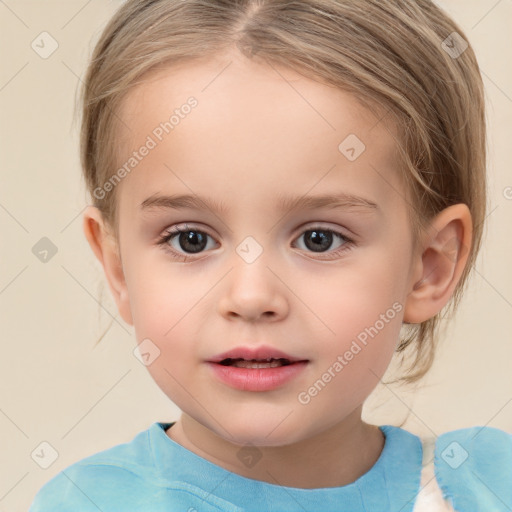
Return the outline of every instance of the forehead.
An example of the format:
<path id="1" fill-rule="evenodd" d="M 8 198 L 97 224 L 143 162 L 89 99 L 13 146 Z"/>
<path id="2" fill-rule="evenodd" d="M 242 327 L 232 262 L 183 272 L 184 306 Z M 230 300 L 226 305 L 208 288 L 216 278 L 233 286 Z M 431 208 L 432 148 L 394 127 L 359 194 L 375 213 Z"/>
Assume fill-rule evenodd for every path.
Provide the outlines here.
<path id="1" fill-rule="evenodd" d="M 339 176 L 343 175 L 342 183 L 348 186 L 363 181 L 374 197 L 383 196 L 391 184 L 398 186 L 395 148 L 397 136 L 383 108 L 371 111 L 363 107 L 353 95 L 336 87 L 308 78 L 296 71 L 258 60 L 250 60 L 236 53 L 173 64 L 146 75 L 125 99 L 118 113 L 123 122 L 118 131 L 120 146 L 119 160 L 122 164 L 151 137 L 155 147 L 137 165 L 121 183 L 131 196 L 141 200 L 158 191 L 158 183 L 168 182 L 183 187 L 175 177 L 181 173 L 194 186 L 201 183 L 205 191 L 224 190 L 231 184 L 240 192 L 252 193 L 249 181 L 283 189 L 288 185 L 305 191 L 334 165 Z M 324 181 L 327 187 L 334 183 L 336 173 L 330 173 Z M 354 160 L 348 159 L 353 149 L 362 156 Z M 192 96 L 197 106 L 184 108 Z M 289 182 L 291 175 L 297 182 Z M 173 178 L 169 169 L 175 170 Z M 384 184 L 383 175 L 389 184 Z M 224 186 L 219 188 L 219 179 Z"/>

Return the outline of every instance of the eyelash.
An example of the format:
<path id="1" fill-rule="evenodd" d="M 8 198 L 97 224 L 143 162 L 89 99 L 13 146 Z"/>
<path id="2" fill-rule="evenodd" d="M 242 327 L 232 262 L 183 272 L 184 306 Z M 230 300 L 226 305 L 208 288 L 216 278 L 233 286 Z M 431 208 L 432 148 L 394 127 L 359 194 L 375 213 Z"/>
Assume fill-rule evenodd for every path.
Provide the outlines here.
<path id="1" fill-rule="evenodd" d="M 183 262 L 191 261 L 197 258 L 180 253 L 171 248 L 168 242 L 178 235 L 185 233 L 194 232 L 203 234 L 211 238 L 214 238 L 206 232 L 196 228 L 193 226 L 191 227 L 185 226 L 185 229 L 180 229 L 179 227 L 171 229 L 164 233 L 156 242 L 158 246 L 162 246 L 165 251 L 174 259 Z M 327 260 L 333 259 L 352 248 L 355 244 L 354 240 L 337 231 L 319 226 L 313 226 L 305 230 L 304 230 L 298 238 L 311 231 L 319 231 L 325 233 L 330 233 L 341 238 L 345 242 L 341 247 L 330 253 L 326 251 L 333 257 L 329 258 L 319 258 Z M 323 252 L 315 253 L 311 251 L 314 254 L 326 254 Z"/>

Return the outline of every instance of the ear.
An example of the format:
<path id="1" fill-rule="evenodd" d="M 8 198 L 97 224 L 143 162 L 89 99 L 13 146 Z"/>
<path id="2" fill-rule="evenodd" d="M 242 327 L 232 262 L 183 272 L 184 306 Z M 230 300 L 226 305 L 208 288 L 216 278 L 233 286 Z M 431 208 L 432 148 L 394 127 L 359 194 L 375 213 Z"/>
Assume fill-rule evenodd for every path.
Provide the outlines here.
<path id="1" fill-rule="evenodd" d="M 105 223 L 102 215 L 98 208 L 91 206 L 87 206 L 83 216 L 83 227 L 85 235 L 95 255 L 102 265 L 112 294 L 114 298 L 119 312 L 125 322 L 133 326 L 133 321 L 129 301 L 118 245 Z"/>
<path id="2" fill-rule="evenodd" d="M 416 260 L 413 264 L 415 268 L 411 282 L 408 296 L 405 303 L 403 323 L 421 323 L 435 316 L 449 301 L 466 265 L 472 240 L 472 221 L 470 212 L 467 205 L 461 203 L 446 208 L 435 217 L 431 223 L 428 231 L 422 241 L 421 248 L 415 256 Z"/>

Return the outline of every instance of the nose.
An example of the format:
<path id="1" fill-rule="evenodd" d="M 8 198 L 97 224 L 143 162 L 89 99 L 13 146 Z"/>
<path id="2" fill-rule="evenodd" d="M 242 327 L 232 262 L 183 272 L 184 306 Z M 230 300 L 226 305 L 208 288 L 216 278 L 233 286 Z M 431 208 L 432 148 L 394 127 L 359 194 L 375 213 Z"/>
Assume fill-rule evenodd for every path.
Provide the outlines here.
<path id="1" fill-rule="evenodd" d="M 265 259 L 261 257 L 249 264 L 240 258 L 234 261 L 234 266 L 225 278 L 221 297 L 218 303 L 219 313 L 229 320 L 237 318 L 252 322 L 259 321 L 278 321 L 283 319 L 288 315 L 289 307 L 288 298 L 286 294 L 287 288 L 278 272 L 268 267 Z"/>

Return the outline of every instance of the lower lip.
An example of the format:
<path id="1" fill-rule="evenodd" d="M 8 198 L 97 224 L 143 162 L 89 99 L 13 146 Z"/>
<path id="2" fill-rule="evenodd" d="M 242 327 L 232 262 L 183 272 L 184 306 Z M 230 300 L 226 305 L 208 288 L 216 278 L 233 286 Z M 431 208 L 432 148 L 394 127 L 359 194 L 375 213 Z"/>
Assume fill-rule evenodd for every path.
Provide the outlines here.
<path id="1" fill-rule="evenodd" d="M 227 366 L 216 363 L 208 363 L 212 369 L 217 378 L 226 384 L 234 388 L 246 391 L 269 391 L 278 388 L 291 380 L 299 374 L 306 366 L 308 362 L 298 362 L 292 364 L 278 367 L 268 368 L 243 368 L 232 366 Z"/>

